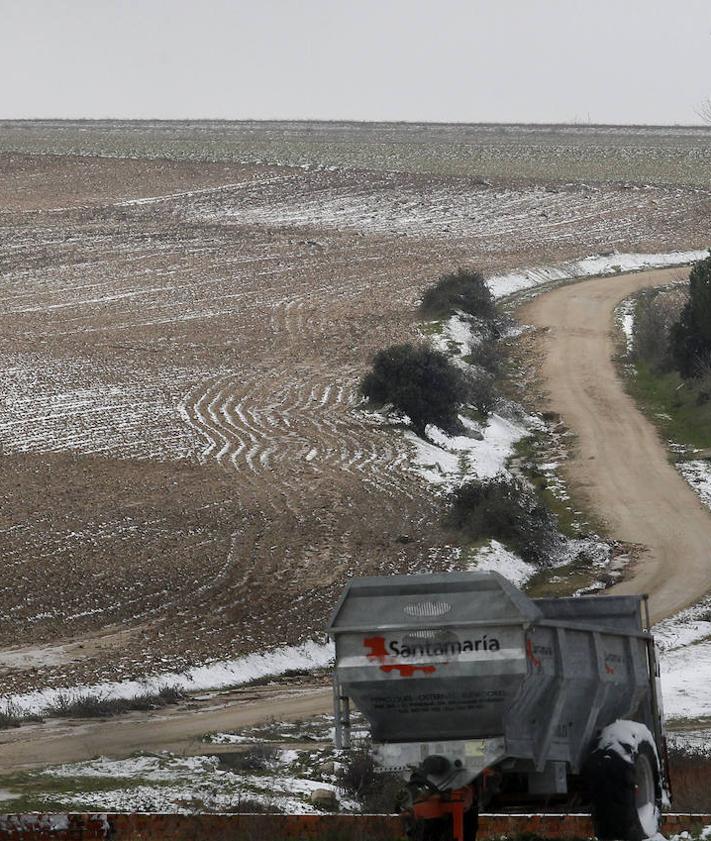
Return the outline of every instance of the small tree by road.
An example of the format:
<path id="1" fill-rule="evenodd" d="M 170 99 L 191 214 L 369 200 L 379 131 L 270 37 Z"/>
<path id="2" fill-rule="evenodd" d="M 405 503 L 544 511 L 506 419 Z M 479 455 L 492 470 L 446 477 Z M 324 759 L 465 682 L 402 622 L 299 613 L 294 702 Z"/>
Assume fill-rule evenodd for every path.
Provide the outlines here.
<path id="1" fill-rule="evenodd" d="M 684 378 L 694 377 L 711 359 L 711 256 L 694 264 L 689 276 L 689 299 L 681 313 L 680 319 L 672 327 L 670 333 L 670 346 L 671 356 L 675 367 Z"/>
<path id="2" fill-rule="evenodd" d="M 376 405 L 392 404 L 394 408 L 408 416 L 416 433 L 424 438 L 427 424 L 433 424 L 448 432 L 461 431 L 461 426 L 456 413 L 467 397 L 467 384 L 459 370 L 451 364 L 445 355 L 424 345 L 401 344 L 390 347 L 377 353 L 374 358 L 372 371 L 365 376 L 361 383 L 361 393 Z"/>

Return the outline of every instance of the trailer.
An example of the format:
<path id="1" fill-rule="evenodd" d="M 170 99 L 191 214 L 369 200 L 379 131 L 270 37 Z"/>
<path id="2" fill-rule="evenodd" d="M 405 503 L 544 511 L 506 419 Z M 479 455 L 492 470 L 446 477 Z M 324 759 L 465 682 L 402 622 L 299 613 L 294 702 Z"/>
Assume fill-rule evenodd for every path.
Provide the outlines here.
<path id="1" fill-rule="evenodd" d="M 598 838 L 640 841 L 657 833 L 662 805 L 669 801 L 670 793 L 656 654 L 644 596 L 602 596 L 532 599 L 496 572 L 356 578 L 348 582 L 327 629 L 335 641 L 334 698 L 336 747 L 350 748 L 350 710 L 353 703 L 370 724 L 373 756 L 379 770 L 402 774 L 405 797 L 403 813 L 410 835 L 423 839 L 475 839 L 479 809 L 502 811 L 590 811 Z"/>

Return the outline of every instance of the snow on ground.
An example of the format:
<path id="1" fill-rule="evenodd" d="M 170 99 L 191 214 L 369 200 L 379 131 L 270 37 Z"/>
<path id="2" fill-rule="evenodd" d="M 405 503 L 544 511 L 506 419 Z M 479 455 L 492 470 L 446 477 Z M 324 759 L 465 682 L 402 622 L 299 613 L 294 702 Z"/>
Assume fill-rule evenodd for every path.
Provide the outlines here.
<path id="1" fill-rule="evenodd" d="M 684 265 L 703 259 L 709 255 L 707 250 L 649 254 L 641 253 L 614 253 L 607 255 L 597 255 L 553 266 L 526 269 L 489 278 L 487 282 L 495 298 L 500 298 L 553 281 L 562 281 L 588 277 Z"/>
<path id="2" fill-rule="evenodd" d="M 317 763 L 327 758 L 316 752 L 306 758 L 314 760 L 301 765 L 303 753 L 281 750 L 264 756 L 262 772 L 229 768 L 216 756 L 179 757 L 168 754 L 139 756 L 118 760 L 101 757 L 95 760 L 50 768 L 33 774 L 40 781 L 49 778 L 80 779 L 80 790 L 68 793 L 51 793 L 51 801 L 72 808 L 96 808 L 105 811 L 160 811 L 176 812 L 215 811 L 239 809 L 239 803 L 250 802 L 293 814 L 316 813 L 321 811 L 309 803 L 309 796 L 316 789 L 327 789 L 336 793 L 342 809 L 353 811 L 358 805 L 340 796 L 333 780 L 311 778 L 319 775 Z M 91 779 L 115 782 L 115 788 L 102 783 L 92 790 Z"/>
<path id="3" fill-rule="evenodd" d="M 4 698 L 26 712 L 39 712 L 56 701 L 59 694 L 74 696 L 90 693 L 109 698 L 125 698 L 159 690 L 163 686 L 170 685 L 190 692 L 239 685 L 261 676 L 279 674 L 290 669 L 324 667 L 333 659 L 332 645 L 311 641 L 295 647 L 194 667 L 182 673 L 160 673 L 137 680 L 73 687 L 40 689 L 35 692 Z M 535 419 L 529 416 L 516 421 L 494 413 L 484 425 L 465 417 L 460 417 L 466 431 L 463 435 L 449 436 L 435 427 L 428 427 L 429 441 L 424 441 L 408 430 L 405 435 L 415 469 L 430 483 L 441 490 L 448 490 L 471 478 L 490 478 L 506 471 L 506 461 L 512 454 L 515 443 L 527 435 Z M 691 251 L 666 254 L 617 254 L 587 258 L 557 266 L 528 270 L 490 278 L 488 282 L 495 297 L 501 297 L 548 282 L 602 274 L 684 264 L 705 257 L 707 252 Z M 463 314 L 456 314 L 447 321 L 435 342 L 458 360 L 465 356 L 476 339 L 472 334 L 472 324 Z M 492 547 L 479 564 L 478 569 L 497 569 L 523 583 L 528 572 L 522 562 L 506 556 L 498 549 Z"/>
<path id="4" fill-rule="evenodd" d="M 637 297 L 633 296 L 622 301 L 615 311 L 615 318 L 625 338 L 626 346 L 626 352 L 629 356 L 632 353 L 634 345 L 634 322 Z"/>
<path id="5" fill-rule="evenodd" d="M 676 468 L 699 496 L 701 500 L 707 507 L 711 508 L 711 464 L 708 460 L 695 460 L 685 461 L 676 463 Z"/>
<path id="6" fill-rule="evenodd" d="M 662 686 L 665 712 L 667 719 L 692 719 L 711 716 L 711 699 L 708 688 L 711 683 L 711 641 L 707 640 L 685 648 L 683 652 L 678 650 L 664 652 L 661 657 Z"/>
<path id="7" fill-rule="evenodd" d="M 538 570 L 533 564 L 527 563 L 496 540 L 491 540 L 489 544 L 478 551 L 470 565 L 470 569 L 474 571 L 489 571 L 498 572 L 518 587 L 522 587 Z"/>
<path id="8" fill-rule="evenodd" d="M 57 702 L 61 696 L 71 699 L 88 693 L 106 698 L 131 698 L 142 694 L 158 692 L 162 687 L 171 686 L 188 692 L 229 687 L 243 684 L 260 677 L 278 675 L 293 669 L 313 669 L 327 667 L 333 659 L 333 649 L 330 643 L 309 641 L 297 646 L 284 647 L 274 651 L 193 667 L 183 672 L 169 672 L 146 676 L 144 679 L 60 688 L 47 688 L 20 695 L 0 697 L 0 701 L 8 702 L 24 713 L 38 713 Z"/>
<path id="9" fill-rule="evenodd" d="M 432 334 L 429 338 L 435 349 L 452 357 L 457 360 L 468 354 L 472 345 L 478 342 L 473 332 L 472 321 L 465 314 L 460 312 L 453 315 L 442 323 L 441 332 Z"/>
<path id="10" fill-rule="evenodd" d="M 0 420 L 0 448 L 6 453 L 71 451 L 120 458 L 154 459 L 161 460 L 195 458 L 199 452 L 200 440 L 182 420 L 179 405 L 183 392 L 195 377 L 195 372 L 175 369 L 157 375 L 148 370 L 138 371 L 108 365 L 98 366 L 90 360 L 78 358 L 59 361 L 46 358 L 40 354 L 26 352 L 4 357 L 0 370 L 0 391 L 3 396 L 3 411 Z"/>
<path id="11" fill-rule="evenodd" d="M 529 427 L 522 422 L 518 423 L 493 413 L 486 424 L 479 424 L 461 415 L 460 419 L 466 431 L 463 435 L 448 435 L 433 425 L 426 428 L 430 442 L 420 439 L 414 432 L 406 431 L 405 437 L 413 451 L 412 465 L 426 481 L 447 491 L 471 478 L 486 479 L 506 472 L 506 461 L 512 455 L 514 444 L 529 434 Z"/>
<path id="12" fill-rule="evenodd" d="M 692 718 L 711 716 L 711 700 L 707 688 L 711 683 L 711 596 L 697 604 L 656 625 L 653 631 L 660 653 L 664 707 L 667 719 Z"/>

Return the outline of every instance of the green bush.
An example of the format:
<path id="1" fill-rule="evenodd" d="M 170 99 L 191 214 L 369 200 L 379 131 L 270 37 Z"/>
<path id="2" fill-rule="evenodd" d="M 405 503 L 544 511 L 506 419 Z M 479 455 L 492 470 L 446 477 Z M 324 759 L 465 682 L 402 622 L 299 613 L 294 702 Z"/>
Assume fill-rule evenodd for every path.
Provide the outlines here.
<path id="1" fill-rule="evenodd" d="M 495 539 L 504 543 L 526 561 L 541 565 L 548 564 L 558 545 L 559 537 L 554 516 L 537 498 L 524 481 L 514 478 L 510 479 L 499 476 L 485 481 L 474 480 L 464 484 L 450 495 L 450 508 L 445 516 L 444 525 L 462 532 L 470 540 Z"/>
<path id="2" fill-rule="evenodd" d="M 392 404 L 396 409 L 409 417 L 417 434 L 424 436 L 426 424 L 434 424 L 448 432 L 456 432 L 462 430 L 456 412 L 467 397 L 467 384 L 464 377 L 445 355 L 424 345 L 401 344 L 393 346 L 377 353 L 373 360 L 373 370 L 363 378 L 360 388 L 363 395 L 376 405 Z"/>
<path id="3" fill-rule="evenodd" d="M 681 314 L 679 321 L 672 326 L 670 334 L 670 346 L 671 356 L 675 367 L 684 378 L 695 377 L 700 368 L 706 367 L 711 359 L 711 255 L 692 266 L 689 278 L 689 299 Z"/>
<path id="4" fill-rule="evenodd" d="M 454 273 L 443 275 L 436 284 L 425 292 L 420 308 L 421 315 L 431 318 L 445 318 L 458 311 L 481 318 L 490 319 L 496 314 L 494 299 L 481 273 L 473 270 L 460 268 Z"/>

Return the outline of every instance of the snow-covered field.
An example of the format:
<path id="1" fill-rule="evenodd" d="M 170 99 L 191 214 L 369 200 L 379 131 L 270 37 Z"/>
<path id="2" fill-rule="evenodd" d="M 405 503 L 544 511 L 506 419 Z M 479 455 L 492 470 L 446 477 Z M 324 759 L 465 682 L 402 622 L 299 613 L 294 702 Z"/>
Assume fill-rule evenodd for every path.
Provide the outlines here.
<path id="1" fill-rule="evenodd" d="M 162 460 L 196 458 L 201 442 L 181 418 L 180 408 L 181 395 L 195 379 L 196 373 L 179 369 L 164 372 L 159 378 L 155 372 L 122 369 L 118 366 L 104 366 L 103 370 L 85 360 L 61 361 L 50 360 L 37 353 L 22 353 L 10 358 L 4 357 L 0 373 L 3 409 L 0 419 L 0 448 L 6 453 L 34 453 L 77 452 L 112 457 Z"/>

